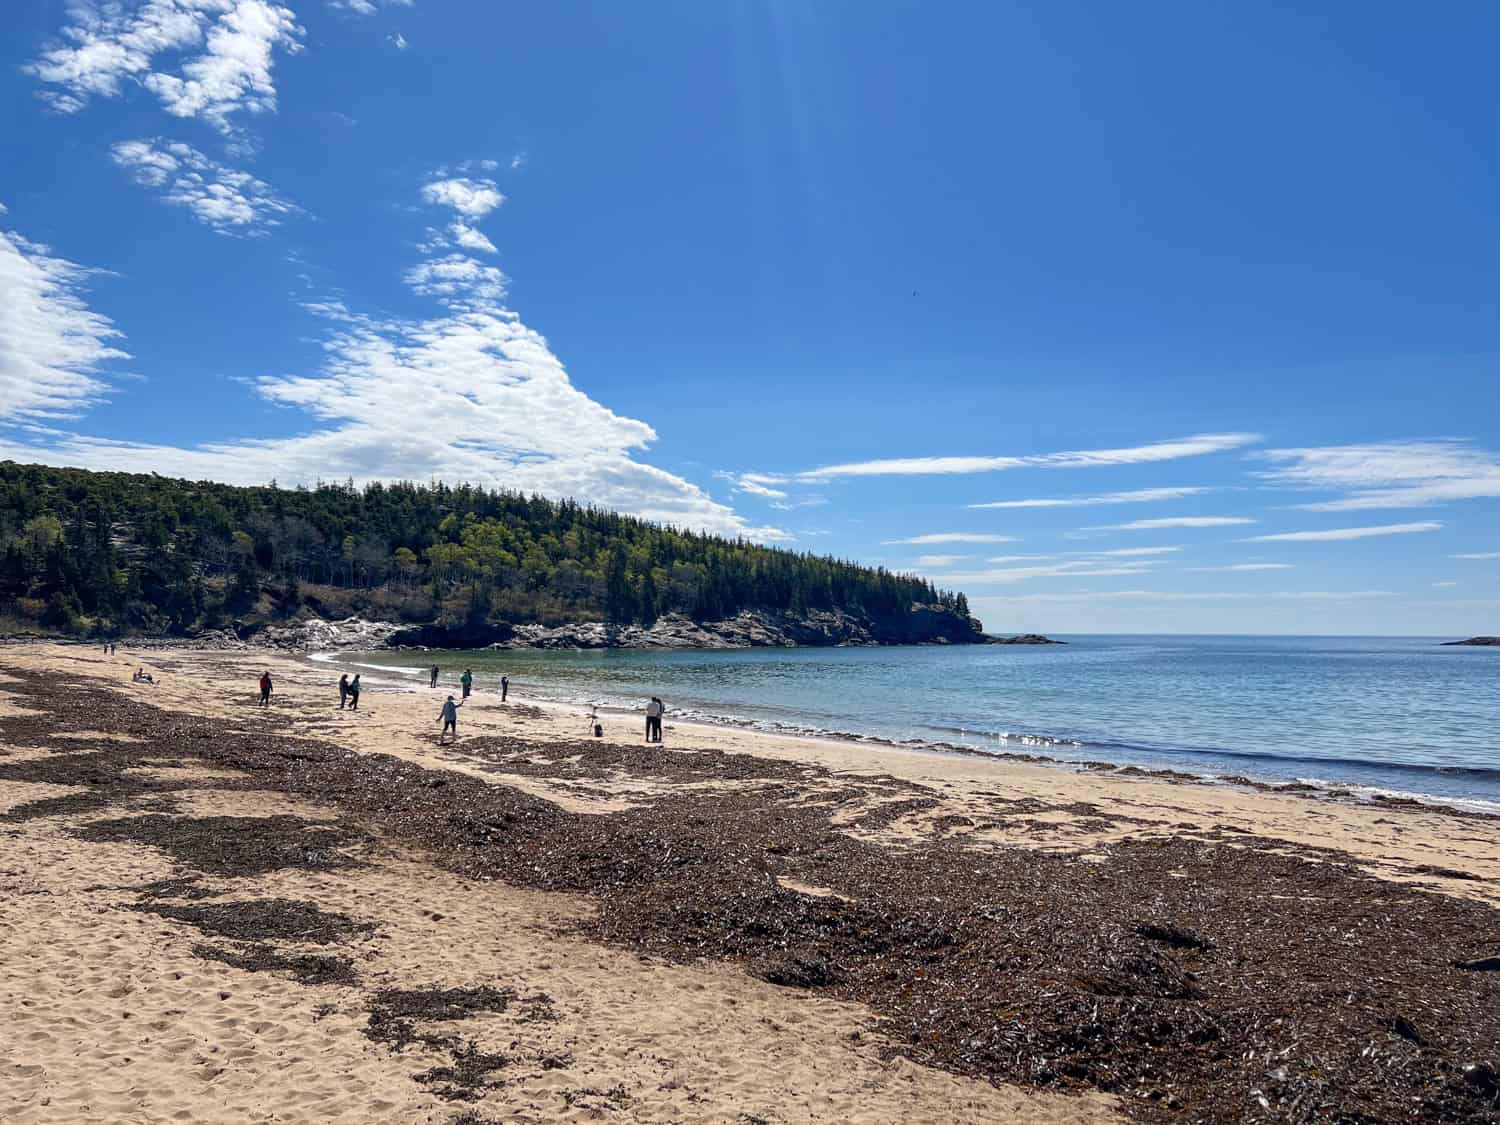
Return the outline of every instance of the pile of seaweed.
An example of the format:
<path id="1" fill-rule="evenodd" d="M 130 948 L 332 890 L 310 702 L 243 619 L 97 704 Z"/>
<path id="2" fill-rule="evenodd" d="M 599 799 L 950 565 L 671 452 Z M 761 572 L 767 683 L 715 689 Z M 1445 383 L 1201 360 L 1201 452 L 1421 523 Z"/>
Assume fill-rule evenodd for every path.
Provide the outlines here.
<path id="1" fill-rule="evenodd" d="M 1334 852 L 1251 838 L 1140 840 L 1113 845 L 1102 862 L 1017 848 L 977 851 L 942 837 L 897 852 L 855 839 L 832 827 L 825 791 L 806 769 L 748 788 L 684 790 L 624 813 L 578 816 L 516 790 L 463 775 L 161 711 L 108 692 L 80 692 L 90 723 L 141 738 L 144 744 L 0 764 L 0 776 L 110 789 L 124 760 L 165 749 L 249 774 L 253 785 L 321 800 L 345 816 L 421 847 L 446 867 L 466 875 L 592 895 L 600 908 L 586 929 L 601 940 L 677 960 L 734 958 L 767 980 L 865 1003 L 877 1013 L 889 1050 L 959 1073 L 1053 1089 L 1092 1088 L 1117 1094 L 1131 1113 L 1145 1120 L 1474 1121 L 1500 1120 L 1500 974 L 1489 970 L 1500 947 L 1500 913 L 1486 906 L 1368 877 Z M 52 718 L 30 714 L 0 721 L 7 740 L 42 745 Z M 545 752 L 589 761 L 595 745 L 582 741 Z M 829 889 L 827 897 L 786 890 L 778 876 Z M 29 678 L 17 691 L 46 705 L 46 685 Z M 629 769 L 612 749 L 599 769 Z M 239 848 L 233 862 L 263 862 Z M 483 1081 L 490 1058 L 469 1068 Z M 284 847 L 264 862 L 289 860 Z"/>

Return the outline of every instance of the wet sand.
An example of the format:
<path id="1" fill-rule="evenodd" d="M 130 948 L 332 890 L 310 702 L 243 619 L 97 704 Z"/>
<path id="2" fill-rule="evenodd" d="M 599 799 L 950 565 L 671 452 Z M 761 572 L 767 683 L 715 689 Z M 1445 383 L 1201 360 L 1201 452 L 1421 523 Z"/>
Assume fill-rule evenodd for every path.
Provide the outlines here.
<path id="1" fill-rule="evenodd" d="M 1037 1121 L 1264 1119 L 1321 1120 L 1338 1108 L 1380 1121 L 1390 1105 L 1420 1105 L 1427 1119 L 1484 1120 L 1491 1111 L 1498 973 L 1456 967 L 1500 954 L 1500 822 L 1400 807 L 1388 808 L 668 723 L 666 749 L 645 749 L 634 726 L 607 719 L 607 740 L 585 739 L 582 714 L 478 696 L 460 711 L 460 740 L 438 744 L 440 692 L 364 692 L 359 713 L 339 712 L 329 667 L 258 655 L 171 651 L 107 657 L 82 646 L 5 646 L 0 655 L 0 1003 L 14 1032 L 0 1048 L 0 1119 L 20 1121 L 210 1120 Z M 254 680 L 268 666 L 277 680 L 271 708 L 254 707 Z M 144 663 L 162 682 L 135 686 L 129 673 Z M 1247 1068 L 1241 1048 L 1268 1054 Z"/>

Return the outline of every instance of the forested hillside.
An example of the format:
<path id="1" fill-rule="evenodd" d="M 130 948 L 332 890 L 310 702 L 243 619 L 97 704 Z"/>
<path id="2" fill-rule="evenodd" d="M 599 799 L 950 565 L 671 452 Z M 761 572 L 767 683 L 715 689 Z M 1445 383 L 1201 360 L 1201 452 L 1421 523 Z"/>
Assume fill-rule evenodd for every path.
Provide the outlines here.
<path id="1" fill-rule="evenodd" d="M 356 613 L 396 621 L 559 623 L 590 621 L 648 624 L 664 613 L 680 612 L 700 621 L 725 619 L 747 609 L 797 613 L 830 608 L 896 620 L 925 605 L 967 618 L 965 597 L 937 591 L 925 580 L 826 558 L 677 530 L 579 505 L 460 485 L 324 485 L 314 488 L 245 487 L 0 462 L 0 613 L 9 628 L 42 627 L 75 634 L 188 633 L 230 625 L 239 627 L 310 612 L 327 617 Z"/>

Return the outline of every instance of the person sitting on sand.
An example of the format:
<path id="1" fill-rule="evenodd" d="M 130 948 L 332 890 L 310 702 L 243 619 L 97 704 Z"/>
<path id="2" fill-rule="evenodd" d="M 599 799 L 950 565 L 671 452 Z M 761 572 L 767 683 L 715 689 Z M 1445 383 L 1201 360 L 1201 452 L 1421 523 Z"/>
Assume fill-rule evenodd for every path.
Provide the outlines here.
<path id="1" fill-rule="evenodd" d="M 265 670 L 259 680 L 259 706 L 264 707 L 268 706 L 273 687 L 271 675 L 268 670 Z"/>
<path id="2" fill-rule="evenodd" d="M 473 682 L 472 672 L 467 668 L 461 677 L 462 694 L 462 698 L 466 700 L 470 695 Z"/>
<path id="3" fill-rule="evenodd" d="M 360 674 L 356 673 L 352 680 L 349 683 L 349 688 L 350 710 L 357 710 L 359 705 L 360 685 Z"/>
<path id="4" fill-rule="evenodd" d="M 340 710 L 345 709 L 347 703 L 349 692 L 349 679 L 347 673 L 341 675 L 338 686 L 340 702 Z"/>
<path id="5" fill-rule="evenodd" d="M 140 683 L 149 683 L 154 684 L 155 682 L 151 674 L 147 673 L 142 666 L 133 676 L 133 682 Z"/>
<path id="6" fill-rule="evenodd" d="M 456 711 L 463 703 L 455 703 L 454 698 L 450 693 L 438 716 L 444 725 L 439 739 L 440 743 L 445 740 L 450 732 L 456 741 Z"/>

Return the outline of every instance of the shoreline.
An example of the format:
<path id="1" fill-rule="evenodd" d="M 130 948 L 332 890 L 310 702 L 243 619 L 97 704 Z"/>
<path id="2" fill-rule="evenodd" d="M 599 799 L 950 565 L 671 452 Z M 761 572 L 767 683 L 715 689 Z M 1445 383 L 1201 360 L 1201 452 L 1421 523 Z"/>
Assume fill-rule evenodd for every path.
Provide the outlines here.
<path id="1" fill-rule="evenodd" d="M 0 651 L 0 823 L 23 867 L 0 872 L 0 918 L 18 934 L 0 953 L 0 997 L 23 1014 L 0 1115 L 22 1122 L 189 1116 L 239 1122 L 268 1107 L 290 1117 L 456 1121 L 463 1105 L 510 1120 L 855 1121 L 1021 1120 L 1046 1125 L 1263 1119 L 1266 1110 L 1295 1121 L 1354 1115 L 1481 1119 L 1500 1090 L 1489 1051 L 1500 1038 L 1500 979 L 1484 969 L 1500 912 L 1500 826 L 1423 809 L 1388 810 L 952 754 L 886 750 L 712 728 L 670 729 L 663 748 L 631 738 L 580 739 L 576 722 L 533 704 L 474 697 L 451 744 L 438 740 L 434 701 L 416 692 L 370 691 L 359 712 L 339 711 L 327 664 L 224 653 L 100 654 L 40 646 Z M 271 708 L 255 707 L 253 683 L 265 666 L 277 681 Z M 160 683 L 128 682 L 144 662 Z"/>
<path id="2" fill-rule="evenodd" d="M 997 749 L 936 739 L 913 738 L 902 740 L 866 732 L 833 730 L 811 731 L 759 719 L 712 715 L 680 708 L 668 724 L 699 735 L 718 730 L 740 730 L 772 738 L 861 746 L 877 751 L 966 756 L 1031 765 L 1068 772 L 1091 772 L 1127 778 L 1155 778 L 1174 784 L 1226 786 L 1322 801 L 1346 802 L 1387 809 L 1408 807 L 1412 804 L 1457 816 L 1500 820 L 1500 802 L 1485 798 L 1435 794 L 1416 789 L 1324 780 L 1313 776 L 1283 777 L 1254 762 L 1277 762 L 1315 772 L 1320 765 L 1336 770 L 1352 763 L 1339 759 L 1289 758 L 1220 750 L 1202 751 L 1246 762 L 1242 772 L 1185 769 L 1092 759 L 1086 753 L 1109 748 L 1041 735 L 1004 735 L 1005 741 L 1051 748 L 1067 745 L 1077 749 L 1080 756 L 1069 758 L 1017 749 Z M 409 682 L 392 666 L 360 661 L 361 657 L 380 655 L 387 650 L 366 651 L 345 648 L 303 653 L 294 658 L 321 665 L 345 664 L 391 675 L 384 683 L 399 691 L 418 693 L 428 690 L 425 682 Z M 1398 774 L 1492 777 L 1500 770 L 1381 763 L 1379 768 Z M 513 686 L 511 699 L 578 717 L 581 728 L 591 705 L 520 692 Z M 640 720 L 644 710 L 598 703 L 600 715 Z M 1126 746 L 1127 754 L 1138 749 L 1140 756 L 1161 758 L 1169 752 Z M 469 650 L 442 650 L 456 655 Z M 991 737 L 976 730 L 977 739 Z"/>

